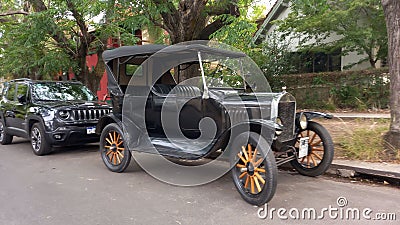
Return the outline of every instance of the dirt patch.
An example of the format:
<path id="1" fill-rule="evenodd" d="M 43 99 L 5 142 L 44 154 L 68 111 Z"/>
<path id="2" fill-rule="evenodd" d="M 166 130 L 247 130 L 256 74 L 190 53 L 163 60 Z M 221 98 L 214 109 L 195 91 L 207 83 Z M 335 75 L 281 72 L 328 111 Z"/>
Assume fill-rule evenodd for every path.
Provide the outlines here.
<path id="1" fill-rule="evenodd" d="M 335 118 L 331 120 L 319 119 L 316 121 L 320 123 L 328 130 L 332 137 L 335 147 L 335 159 L 354 159 L 372 161 L 400 162 L 399 159 L 398 152 L 393 149 L 385 149 L 384 147 L 382 138 L 384 134 L 389 128 L 390 123 L 389 119 L 348 119 L 342 120 L 339 118 Z"/>

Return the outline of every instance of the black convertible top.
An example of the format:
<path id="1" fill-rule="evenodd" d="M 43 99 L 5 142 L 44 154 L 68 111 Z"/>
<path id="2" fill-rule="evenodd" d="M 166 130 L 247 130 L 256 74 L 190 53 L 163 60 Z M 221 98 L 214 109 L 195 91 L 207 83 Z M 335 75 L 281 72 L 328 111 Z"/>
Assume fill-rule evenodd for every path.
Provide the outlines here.
<path id="1" fill-rule="evenodd" d="M 149 54 L 150 55 L 155 53 L 168 46 L 164 45 L 156 45 L 150 44 L 152 45 L 146 45 L 126 46 L 122 46 L 118 48 L 111 50 L 104 51 L 102 55 L 104 62 L 107 63 L 113 59 L 127 56 L 138 55 L 145 55 Z"/>
<path id="2" fill-rule="evenodd" d="M 245 53 L 226 50 L 225 49 L 215 48 L 200 44 L 178 45 L 169 46 L 163 45 L 156 45 L 150 44 L 152 45 L 123 46 L 112 50 L 108 50 L 103 53 L 103 59 L 105 63 L 117 58 L 129 56 L 142 55 L 151 55 L 159 51 L 158 57 L 171 54 L 184 54 L 193 55 L 197 55 L 197 52 L 201 52 L 203 54 L 207 54 L 211 55 L 235 58 L 246 57 Z"/>

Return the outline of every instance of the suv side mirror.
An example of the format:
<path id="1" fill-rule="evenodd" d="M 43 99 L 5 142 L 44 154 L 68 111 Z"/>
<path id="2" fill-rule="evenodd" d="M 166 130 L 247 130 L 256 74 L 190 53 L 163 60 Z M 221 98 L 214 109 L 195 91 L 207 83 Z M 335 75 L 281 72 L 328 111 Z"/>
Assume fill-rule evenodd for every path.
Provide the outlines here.
<path id="1" fill-rule="evenodd" d="M 27 100 L 25 95 L 18 95 L 17 98 L 19 103 L 23 104 L 26 103 Z"/>

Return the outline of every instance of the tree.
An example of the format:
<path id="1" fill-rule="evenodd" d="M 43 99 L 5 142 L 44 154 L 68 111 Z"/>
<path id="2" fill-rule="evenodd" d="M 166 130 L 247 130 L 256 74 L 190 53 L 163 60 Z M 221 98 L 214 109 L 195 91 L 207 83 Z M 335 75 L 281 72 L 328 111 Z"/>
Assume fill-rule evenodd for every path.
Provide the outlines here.
<path id="1" fill-rule="evenodd" d="M 325 49 L 330 50 L 341 49 L 343 55 L 355 51 L 359 54 L 366 54 L 371 67 L 376 67 L 376 61 L 387 58 L 387 36 L 385 22 L 382 7 L 380 0 L 338 0 L 334 1 L 328 0 L 293 0 L 291 6 L 292 11 L 286 19 L 279 23 L 280 30 L 288 34 L 295 34 L 299 36 L 301 45 L 305 45 L 306 49 L 312 49 L 318 46 L 319 50 Z M 326 42 L 326 39 L 331 37 L 336 34 L 339 38 L 332 42 Z"/>
<path id="2" fill-rule="evenodd" d="M 2 12 L 3 17 L 0 25 L 2 32 L 0 43 L 3 48 L 1 62 L 5 65 L 2 69 L 3 74 L 10 74 L 19 77 L 29 77 L 37 79 L 45 78 L 49 79 L 53 75 L 62 71 L 67 72 L 72 69 L 77 78 L 95 92 L 98 88 L 99 82 L 104 72 L 104 65 L 100 57 L 96 67 L 92 71 L 86 66 L 86 58 L 90 49 L 99 55 L 105 50 L 107 39 L 117 34 L 126 44 L 134 44 L 137 40 L 133 34 L 120 26 L 120 21 L 113 18 L 119 12 L 115 5 L 115 0 L 101 1 L 54 0 L 50 1 L 38 0 L 27 0 L 22 5 L 10 0 L 2 0 L 1 4 L 7 4 L 12 7 L 10 11 Z M 103 22 L 94 22 L 92 18 L 103 15 Z M 18 12 L 18 17 L 11 12 Z M 89 29 L 95 30 L 90 33 Z"/>
<path id="3" fill-rule="evenodd" d="M 230 16 L 239 16 L 239 0 L 139 0 L 134 4 L 129 1 L 125 3 L 125 8 L 130 8 L 133 16 L 127 20 L 132 24 L 137 24 L 138 27 L 144 24 L 153 24 L 162 28 L 168 32 L 172 45 L 180 42 L 203 39 L 204 40 L 208 40 L 210 35 L 224 26 L 228 22 L 227 18 Z M 249 4 L 250 0 L 240 0 L 241 5 Z"/>
<path id="4" fill-rule="evenodd" d="M 400 149 L 400 84 L 400 1 L 396 0 L 382 0 L 382 3 L 385 15 L 388 34 L 389 54 L 389 61 L 390 83 L 390 100 L 391 120 L 390 129 L 385 138 L 389 143 L 397 149 Z"/>

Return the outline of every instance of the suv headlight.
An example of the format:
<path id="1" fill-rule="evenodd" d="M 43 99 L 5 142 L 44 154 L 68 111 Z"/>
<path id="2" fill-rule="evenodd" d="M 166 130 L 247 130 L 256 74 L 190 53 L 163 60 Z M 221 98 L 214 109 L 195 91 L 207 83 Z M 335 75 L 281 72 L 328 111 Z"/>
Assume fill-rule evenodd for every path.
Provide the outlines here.
<path id="1" fill-rule="evenodd" d="M 299 124 L 301 129 L 304 130 L 307 128 L 308 122 L 306 115 L 303 113 L 302 112 L 299 118 Z"/>
<path id="2" fill-rule="evenodd" d="M 66 110 L 60 110 L 59 112 L 58 110 L 58 115 L 60 119 L 64 120 L 68 120 L 71 116 L 71 115 L 70 111 Z"/>

